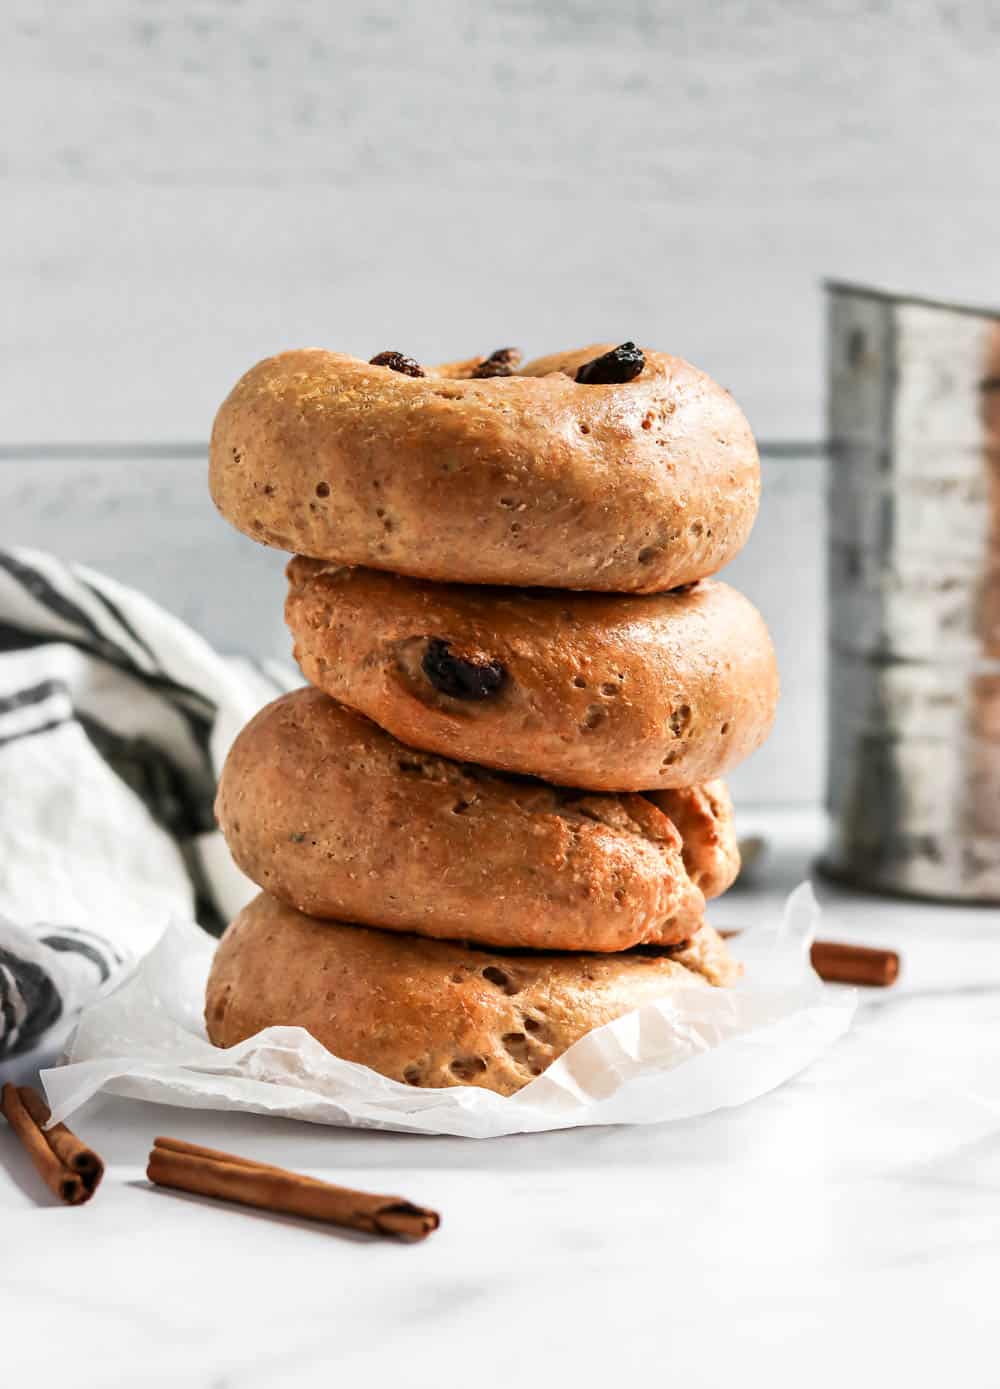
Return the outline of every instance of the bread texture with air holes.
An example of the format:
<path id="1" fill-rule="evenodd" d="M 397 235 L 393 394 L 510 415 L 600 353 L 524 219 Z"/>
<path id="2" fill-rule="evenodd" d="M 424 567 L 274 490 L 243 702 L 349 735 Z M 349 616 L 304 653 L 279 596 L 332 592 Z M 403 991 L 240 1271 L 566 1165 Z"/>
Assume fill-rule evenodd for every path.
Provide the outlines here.
<path id="1" fill-rule="evenodd" d="M 355 921 L 392 930 L 507 947 L 614 952 L 640 944 L 672 944 L 693 938 L 703 923 L 704 897 L 688 876 L 681 837 L 669 818 L 642 795 L 590 793 L 497 773 L 412 749 L 316 689 L 306 687 L 282 696 L 259 712 L 237 736 L 222 771 L 216 805 L 217 819 L 237 865 L 266 892 L 309 915 Z"/>
<path id="2" fill-rule="evenodd" d="M 286 617 L 295 642 L 295 655 L 307 680 L 415 747 L 560 784 L 607 791 L 638 791 L 694 785 L 723 775 L 758 747 L 770 731 L 779 691 L 774 651 L 763 619 L 749 600 L 724 583 L 709 580 L 682 591 L 658 595 L 606 595 L 442 585 L 359 569 L 347 569 L 300 557 L 290 562 Z M 468 698 L 436 685 L 427 653 L 442 646 L 498 674 L 481 698 Z"/>
<path id="3" fill-rule="evenodd" d="M 682 359 L 647 349 L 643 370 L 633 381 L 587 386 L 574 380 L 577 369 L 612 346 L 597 344 L 532 361 L 508 377 L 466 380 L 481 359 L 447 365 L 418 378 L 322 348 L 290 351 L 263 361 L 243 375 L 217 413 L 210 444 L 210 486 L 215 505 L 232 524 L 261 543 L 314 557 L 443 581 L 654 593 L 715 573 L 744 546 L 758 509 L 760 465 L 748 423 L 730 393 Z"/>
<path id="4" fill-rule="evenodd" d="M 629 952 L 617 955 L 504 953 L 307 917 L 263 893 L 244 909 L 224 934 L 214 958 L 207 987 L 205 1019 L 209 1037 L 216 1046 L 229 1047 L 270 1026 L 301 1026 L 332 1053 L 413 1086 L 477 1085 L 508 1096 L 525 1086 L 584 1034 L 643 1004 L 696 988 L 727 986 L 740 972 L 719 935 L 705 926 L 692 945 L 673 954 Z"/>

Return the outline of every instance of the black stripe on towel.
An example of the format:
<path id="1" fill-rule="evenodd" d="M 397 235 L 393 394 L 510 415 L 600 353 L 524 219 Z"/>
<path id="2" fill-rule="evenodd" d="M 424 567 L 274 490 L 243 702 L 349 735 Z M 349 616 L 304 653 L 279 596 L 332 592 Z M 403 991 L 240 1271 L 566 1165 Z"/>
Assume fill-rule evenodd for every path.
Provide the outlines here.
<path id="1" fill-rule="evenodd" d="M 211 699 L 163 675 L 150 673 L 137 666 L 118 648 L 109 643 L 101 649 L 83 640 L 67 635 L 40 632 L 5 623 L 0 626 L 0 654 L 59 644 L 70 646 L 110 665 L 124 675 L 169 698 L 188 724 L 193 736 L 206 753 L 216 708 Z"/>
<path id="2" fill-rule="evenodd" d="M 49 720 L 42 724 L 25 729 L 17 733 L 6 736 L 0 736 L 0 748 L 49 732 L 67 724 L 71 724 L 75 722 L 73 715 L 65 715 L 65 716 Z"/>
<path id="3" fill-rule="evenodd" d="M 110 977 L 111 969 L 107 960 L 100 950 L 89 942 L 76 937 L 56 934 L 41 937 L 42 943 L 61 953 L 76 953 L 89 961 L 97 968 L 102 984 Z"/>
<path id="4" fill-rule="evenodd" d="M 155 668 L 161 669 L 157 656 L 143 636 L 139 633 L 114 602 L 96 586 L 86 579 L 77 580 L 92 594 L 130 639 L 148 658 Z"/>
<path id="5" fill-rule="evenodd" d="M 63 1002 L 57 986 L 49 974 L 40 966 L 17 956 L 0 945 L 0 962 L 10 974 L 24 1002 L 26 1013 L 24 1025 L 14 1029 L 14 1035 L 0 1038 L 0 1054 L 16 1045 L 18 1050 L 28 1050 L 36 1039 L 59 1020 L 63 1011 Z"/>
<path id="6" fill-rule="evenodd" d="M 17 558 L 8 551 L 0 551 L 0 566 L 28 592 L 38 603 L 60 619 L 88 633 L 103 647 L 110 646 L 117 650 L 89 615 L 53 586 L 45 575 L 25 562 Z M 53 634 L 49 634 L 49 640 L 53 640 Z"/>
<path id="7" fill-rule="evenodd" d="M 17 1026 L 15 1005 L 11 997 L 11 989 L 13 985 L 13 978 L 6 969 L 0 966 L 0 1055 L 15 1042 Z"/>
<path id="8" fill-rule="evenodd" d="M 25 688 L 6 696 L 0 697 L 0 716 L 43 702 L 55 694 L 69 695 L 65 682 L 54 679 L 47 679 L 31 687 Z"/>
<path id="9" fill-rule="evenodd" d="M 74 580 L 87 588 L 117 620 L 123 628 L 146 652 L 157 669 L 155 673 L 144 671 L 126 649 L 108 637 L 86 611 L 53 586 L 46 576 L 23 560 L 16 558 L 8 551 L 0 550 L 0 567 L 19 583 L 38 603 L 63 620 L 72 624 L 92 638 L 92 642 L 69 642 L 93 653 L 119 668 L 156 682 L 156 688 L 170 691 L 200 705 L 211 717 L 216 712 L 213 702 L 201 693 L 173 680 L 163 672 L 154 652 L 136 632 L 114 603 L 90 584 L 74 576 Z M 63 636 L 51 632 L 44 637 L 48 641 L 68 640 Z M 185 714 L 194 711 L 178 697 L 177 704 Z"/>

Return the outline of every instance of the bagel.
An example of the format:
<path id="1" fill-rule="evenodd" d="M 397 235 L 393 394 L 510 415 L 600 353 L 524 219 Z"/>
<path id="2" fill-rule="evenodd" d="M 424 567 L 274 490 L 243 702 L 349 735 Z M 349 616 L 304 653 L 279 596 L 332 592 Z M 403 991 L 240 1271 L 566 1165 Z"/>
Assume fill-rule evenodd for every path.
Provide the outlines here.
<path id="1" fill-rule="evenodd" d="M 532 780 L 501 776 L 407 748 L 369 721 L 307 686 L 282 696 L 260 711 L 237 736 L 222 770 L 216 805 L 217 819 L 236 864 L 267 893 L 309 915 L 349 920 L 393 930 L 507 947 L 614 952 L 642 943 L 671 944 L 691 939 L 702 925 L 705 899 L 685 869 L 681 837 L 668 817 L 643 796 L 576 793 Z"/>
<path id="2" fill-rule="evenodd" d="M 658 595 L 605 595 L 441 585 L 296 557 L 288 566 L 289 590 L 286 611 L 298 662 L 307 679 L 343 703 L 367 715 L 406 744 L 465 761 L 594 790 L 627 791 L 689 786 L 720 777 L 760 745 L 771 727 L 779 689 L 774 653 L 763 619 L 747 599 L 720 581 L 704 581 L 686 590 Z"/>
<path id="3" fill-rule="evenodd" d="M 733 807 L 728 788 L 723 780 L 714 780 L 706 784 L 647 793 L 647 798 L 671 820 L 681 837 L 683 861 L 691 881 L 708 900 L 723 895 L 737 878 L 741 865 L 739 846 L 733 821 Z"/>
<path id="4" fill-rule="evenodd" d="M 635 952 L 606 956 L 579 954 L 505 954 L 330 921 L 316 921 L 262 893 L 230 925 L 216 951 L 207 984 L 205 1018 L 209 1039 L 217 1046 L 230 1047 L 271 1026 L 301 1026 L 333 1054 L 413 1086 L 475 1085 L 508 1096 L 530 1082 L 585 1033 L 655 999 L 677 995 L 680 1027 L 683 1023 L 683 996 L 691 990 L 732 984 L 740 971 L 717 934 L 706 926 L 691 946 L 672 954 Z"/>
<path id="5" fill-rule="evenodd" d="M 415 376 L 394 368 L 319 349 L 292 350 L 259 363 L 241 378 L 216 415 L 210 446 L 210 488 L 217 507 L 233 525 L 261 543 L 324 560 L 449 582 L 647 593 L 662 591 L 713 574 L 735 556 L 748 537 L 759 502 L 759 461 L 750 428 L 731 395 L 686 361 L 649 351 L 635 379 L 607 384 L 581 384 L 575 374 L 607 348 L 598 345 L 538 359 L 512 374 L 471 377 L 481 357 Z"/>

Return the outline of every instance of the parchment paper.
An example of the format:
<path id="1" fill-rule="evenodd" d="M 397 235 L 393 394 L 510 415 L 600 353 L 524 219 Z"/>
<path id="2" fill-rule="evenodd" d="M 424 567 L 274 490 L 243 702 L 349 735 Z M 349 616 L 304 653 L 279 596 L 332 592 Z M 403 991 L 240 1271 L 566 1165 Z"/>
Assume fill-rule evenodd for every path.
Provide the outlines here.
<path id="1" fill-rule="evenodd" d="M 590 1033 L 516 1095 L 506 1098 L 474 1086 L 421 1090 L 387 1079 L 366 1067 L 334 1057 L 300 1027 L 269 1028 L 231 1049 L 219 1050 L 208 1042 L 201 1017 L 205 983 L 215 943 L 192 922 L 176 921 L 130 977 L 84 1012 L 62 1065 L 42 1073 L 54 1119 L 63 1120 L 98 1091 L 188 1107 L 268 1113 L 317 1123 L 480 1138 L 585 1125 L 662 1122 L 749 1102 L 799 1073 L 847 1030 L 856 1005 L 854 991 L 824 985 L 811 970 L 807 955 L 820 913 L 810 886 L 804 883 L 790 895 L 780 921 L 742 934 L 731 944 L 747 970 L 736 989 L 718 989 L 696 982 Z"/>

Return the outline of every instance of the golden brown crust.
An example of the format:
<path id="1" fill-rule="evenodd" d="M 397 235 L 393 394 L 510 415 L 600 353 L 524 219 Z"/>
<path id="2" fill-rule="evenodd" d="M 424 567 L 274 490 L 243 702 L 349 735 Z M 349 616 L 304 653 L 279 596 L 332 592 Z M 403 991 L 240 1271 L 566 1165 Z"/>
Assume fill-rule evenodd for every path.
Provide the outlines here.
<path id="1" fill-rule="evenodd" d="M 363 712 L 407 744 L 479 764 L 597 790 L 643 790 L 696 784 L 722 775 L 762 744 L 772 723 L 779 689 L 775 659 L 765 624 L 748 599 L 720 581 L 705 581 L 683 592 L 650 596 L 531 592 L 435 584 L 358 569 L 343 569 L 298 557 L 290 561 L 286 616 L 295 640 L 295 655 L 307 679 L 343 703 Z M 448 641 L 453 652 L 504 667 L 503 683 L 487 698 L 468 700 L 440 693 L 422 667 L 432 639 Z"/>
<path id="2" fill-rule="evenodd" d="M 444 581 L 653 593 L 712 574 L 733 558 L 748 537 L 759 502 L 759 462 L 749 426 L 730 394 L 683 360 L 651 351 L 638 378 L 621 385 L 579 385 L 572 379 L 578 366 L 607 350 L 604 344 L 530 362 L 515 375 L 491 379 L 453 379 L 454 371 L 472 366 L 477 358 L 416 378 L 321 348 L 287 352 L 259 363 L 239 381 L 216 415 L 210 450 L 210 486 L 215 503 L 231 523 L 262 543 L 323 559 Z"/>
<path id="3" fill-rule="evenodd" d="M 262 893 L 238 916 L 222 938 L 213 961 L 206 994 L 206 1025 L 213 1044 L 228 1048 L 270 1026 L 302 1026 L 332 1053 L 408 1084 L 433 1087 L 471 1084 L 510 1095 L 528 1083 L 584 1034 L 645 1003 L 690 988 L 732 984 L 739 970 L 720 938 L 708 926 L 699 934 L 697 947 L 670 956 L 633 953 L 605 956 L 586 955 L 504 954 L 334 922 L 312 920 Z"/>
<path id="4" fill-rule="evenodd" d="M 740 853 L 733 820 L 732 802 L 725 781 L 715 780 L 705 784 L 648 793 L 648 798 L 671 819 L 683 841 L 683 859 L 690 878 L 707 899 L 718 897 L 732 885 L 740 871 Z"/>
<path id="5" fill-rule="evenodd" d="M 384 929 L 512 947 L 613 952 L 641 943 L 672 944 L 693 937 L 703 921 L 704 899 L 687 877 L 680 838 L 670 820 L 642 796 L 575 793 L 532 780 L 505 777 L 407 748 L 372 723 L 309 687 L 282 696 L 257 714 L 237 737 L 222 772 L 215 813 L 239 868 L 268 893 L 310 915 L 358 921 Z"/>

